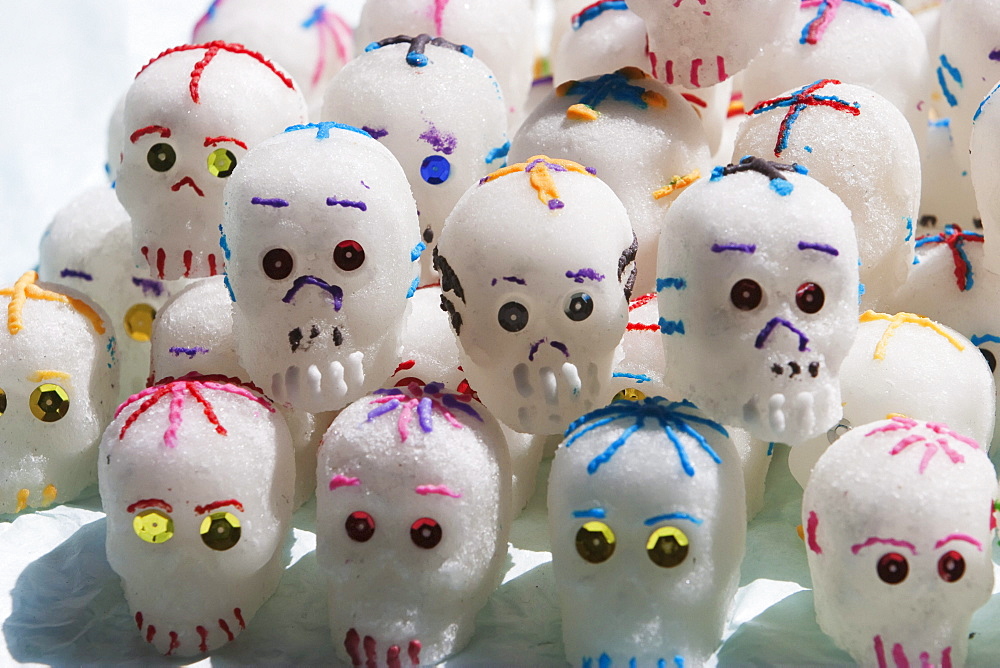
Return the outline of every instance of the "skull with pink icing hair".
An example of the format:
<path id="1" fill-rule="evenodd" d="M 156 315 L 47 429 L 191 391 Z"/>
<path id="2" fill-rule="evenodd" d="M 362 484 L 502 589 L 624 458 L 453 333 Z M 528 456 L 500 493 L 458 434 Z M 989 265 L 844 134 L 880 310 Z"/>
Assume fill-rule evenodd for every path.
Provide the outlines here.
<path id="1" fill-rule="evenodd" d="M 986 454 L 974 440 L 959 435 L 945 425 L 898 417 L 857 427 L 835 442 L 816 464 L 804 493 L 802 510 L 817 619 L 821 628 L 860 665 L 964 665 L 970 619 L 974 611 L 988 602 L 994 582 L 991 543 L 998 479 Z"/>

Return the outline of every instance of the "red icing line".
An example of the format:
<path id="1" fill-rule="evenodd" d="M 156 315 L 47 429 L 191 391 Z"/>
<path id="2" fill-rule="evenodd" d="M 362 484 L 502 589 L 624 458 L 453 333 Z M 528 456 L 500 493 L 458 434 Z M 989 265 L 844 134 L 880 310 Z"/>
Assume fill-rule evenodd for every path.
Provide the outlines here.
<path id="1" fill-rule="evenodd" d="M 626 327 L 626 331 L 660 331 L 660 326 L 657 324 L 628 323 Z"/>
<path id="2" fill-rule="evenodd" d="M 193 252 L 189 249 L 184 251 L 183 256 L 183 260 L 185 268 L 184 276 L 185 278 L 189 277 L 190 273 L 193 256 Z"/>
<path id="3" fill-rule="evenodd" d="M 873 639 L 875 653 L 877 658 L 878 668 L 887 668 L 887 664 L 884 649 L 883 641 L 880 635 L 876 635 Z"/>
<path id="4" fill-rule="evenodd" d="M 135 616 L 135 620 L 139 631 L 141 631 L 143 626 L 143 616 L 140 610 Z M 991 514 L 992 512 L 992 506 L 991 508 Z"/>
<path id="5" fill-rule="evenodd" d="M 699 58 L 692 59 L 691 65 L 690 80 L 692 84 L 696 87 L 700 86 L 699 79 L 699 71 L 703 61 Z"/>
<path id="6" fill-rule="evenodd" d="M 170 643 L 166 655 L 170 656 L 175 649 L 179 648 L 180 644 L 178 638 L 178 634 L 174 631 L 170 631 L 169 635 L 170 637 Z"/>
<path id="7" fill-rule="evenodd" d="M 210 276 L 214 276 L 218 274 L 216 263 L 216 257 L 214 253 L 210 253 L 207 258 L 209 266 Z"/>
<path id="8" fill-rule="evenodd" d="M 632 300 L 629 304 L 628 310 L 632 311 L 641 307 L 647 304 L 655 298 L 655 293 L 647 293 Z"/>
<path id="9" fill-rule="evenodd" d="M 682 93 L 682 97 L 690 103 L 703 108 L 707 108 L 707 102 L 701 98 L 693 94 L 689 93 Z"/>
<path id="10" fill-rule="evenodd" d="M 130 136 L 130 142 L 135 143 L 138 139 L 147 134 L 155 133 L 159 133 L 162 138 L 168 138 L 172 135 L 170 129 L 157 125 L 151 125 L 134 131 Z"/>
<path id="11" fill-rule="evenodd" d="M 231 499 L 227 500 L 223 500 L 215 501 L 204 506 L 198 505 L 195 509 L 196 514 L 204 514 L 225 506 L 233 506 L 241 512 L 245 511 L 243 506 L 237 499 Z"/>
<path id="12" fill-rule="evenodd" d="M 401 668 L 401 664 L 399 656 L 400 654 L 400 649 L 398 645 L 392 645 L 387 651 L 386 661 L 388 668 Z"/>
<path id="13" fill-rule="evenodd" d="M 145 259 L 146 259 L 147 263 L 149 263 L 149 250 L 148 246 L 142 246 L 140 250 Z"/>
<path id="14" fill-rule="evenodd" d="M 241 630 L 245 630 L 246 626 L 244 619 L 242 615 L 241 609 L 237 607 L 238 608 L 234 608 L 234 615 L 236 618 L 241 629 Z"/>
<path id="15" fill-rule="evenodd" d="M 347 633 L 345 637 L 344 644 L 345 648 L 351 659 L 353 666 L 360 666 L 362 663 L 359 651 L 360 639 L 358 632 L 352 627 Z"/>
<path id="16" fill-rule="evenodd" d="M 673 61 L 668 59 L 665 64 L 665 73 L 666 83 L 670 84 L 674 84 Z"/>
<path id="17" fill-rule="evenodd" d="M 156 263 L 156 267 L 158 272 L 158 276 L 160 279 L 164 279 L 165 251 L 162 247 L 157 249 Z"/>
<path id="18" fill-rule="evenodd" d="M 816 533 L 818 526 L 818 517 L 815 511 L 810 511 L 807 522 L 807 541 L 809 549 L 818 554 L 822 554 L 822 550 L 817 541 L 816 537 Z"/>
<path id="19" fill-rule="evenodd" d="M 220 618 L 218 621 L 220 628 L 226 633 L 227 637 L 230 642 L 234 640 L 235 636 L 224 619 Z"/>
<path id="20" fill-rule="evenodd" d="M 203 626 L 199 625 L 200 626 L 196 626 L 196 631 L 200 637 L 199 650 L 202 652 L 207 652 L 208 648 L 207 643 L 208 633 L 207 629 Z"/>
<path id="21" fill-rule="evenodd" d="M 205 147 L 213 146 L 221 142 L 230 142 L 235 144 L 245 150 L 248 148 L 245 142 L 228 136 L 221 136 L 217 137 L 206 137 L 204 144 Z"/>
<path id="22" fill-rule="evenodd" d="M 904 649 L 900 643 L 895 643 L 893 649 L 892 655 L 897 667 L 898 668 L 908 668 L 909 663 Z"/>
<path id="23" fill-rule="evenodd" d="M 945 232 L 935 235 L 925 235 L 918 238 L 924 245 L 931 244 L 945 244 L 951 251 L 955 267 L 954 274 L 959 290 L 964 291 L 968 289 L 969 273 L 969 267 L 966 260 L 961 253 L 964 242 L 983 243 L 984 239 L 982 235 L 965 232 L 957 225 L 949 225 Z"/>
<path id="24" fill-rule="evenodd" d="M 215 426 L 216 433 L 223 436 L 227 435 L 227 431 L 220 423 L 211 405 L 201 394 L 195 385 L 189 385 L 187 388 L 192 397 L 203 407 L 203 412 L 207 420 Z"/>
<path id="25" fill-rule="evenodd" d="M 420 653 L 422 646 L 419 640 L 412 640 L 409 644 L 408 650 L 408 654 L 410 658 L 413 665 L 420 665 Z"/>
<path id="26" fill-rule="evenodd" d="M 949 646 L 942 651 L 942 657 L 941 664 L 942 668 L 952 668 L 951 653 L 952 648 Z"/>
<path id="27" fill-rule="evenodd" d="M 128 506 L 126 511 L 130 514 L 139 509 L 145 509 L 154 507 L 158 507 L 163 509 L 170 513 L 174 512 L 173 511 L 172 505 L 160 499 L 150 498 L 152 499 L 142 499 Z M 137 614 L 137 621 L 142 619 L 141 612 Z"/>
<path id="28" fill-rule="evenodd" d="M 415 365 L 415 360 L 407 360 L 400 363 L 395 370 L 392 375 L 394 375 L 402 370 L 407 370 L 412 369 Z"/>
<path id="29" fill-rule="evenodd" d="M 724 56 L 718 55 L 717 58 L 717 68 L 718 78 L 720 82 L 724 81 L 728 78 L 728 74 L 726 73 Z"/>
<path id="30" fill-rule="evenodd" d="M 154 625 L 148 625 L 147 630 L 145 638 L 147 643 L 152 643 L 154 637 L 156 632 L 156 629 Z"/>
<path id="31" fill-rule="evenodd" d="M 990 516 L 990 530 L 992 531 L 996 529 L 997 525 L 996 508 L 995 501 L 991 501 L 990 506 L 989 512 Z"/>
<path id="32" fill-rule="evenodd" d="M 366 662 L 367 668 L 377 668 L 376 646 L 376 642 L 373 637 L 366 635 L 363 641 L 363 645 L 367 661 Z"/>

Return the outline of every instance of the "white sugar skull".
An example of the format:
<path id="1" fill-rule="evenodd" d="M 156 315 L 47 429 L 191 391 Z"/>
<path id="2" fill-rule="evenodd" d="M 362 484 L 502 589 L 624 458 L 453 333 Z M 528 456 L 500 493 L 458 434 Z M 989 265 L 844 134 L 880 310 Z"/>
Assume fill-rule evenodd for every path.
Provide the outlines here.
<path id="1" fill-rule="evenodd" d="M 644 398 L 648 396 L 671 396 L 672 393 L 666 385 L 666 379 L 663 347 L 661 342 L 657 296 L 654 292 L 638 296 L 629 302 L 629 320 L 622 341 L 622 356 L 613 373 L 609 399 L 627 399 Z"/>
<path id="2" fill-rule="evenodd" d="M 610 188 L 577 163 L 535 155 L 528 161 L 495 172 L 465 194 L 448 218 L 439 243 L 436 265 L 442 276 L 442 305 L 449 313 L 462 350 L 462 367 L 485 405 L 502 422 L 522 433 L 547 434 L 561 432 L 571 420 L 607 402 L 612 370 L 627 323 L 627 301 L 632 287 L 636 245 L 625 209 Z"/>
<path id="3" fill-rule="evenodd" d="M 554 82 L 558 85 L 571 80 L 579 80 L 628 67 L 645 69 L 648 63 L 645 50 L 646 27 L 642 19 L 619 0 L 605 0 L 594 3 L 584 3 L 580 10 L 568 17 L 556 17 L 567 21 L 561 39 L 555 42 L 550 59 Z"/>
<path id="4" fill-rule="evenodd" d="M 381 390 L 346 407 L 332 424 L 321 446 L 317 476 L 317 561 L 329 579 L 330 620 L 333 641 L 342 660 L 371 666 L 434 665 L 461 649 L 473 634 L 475 616 L 500 581 L 511 521 L 510 470 L 503 438 L 497 422 L 466 396 L 442 392 L 439 383 L 421 387 L 414 383 L 407 389 Z"/>
<path id="5" fill-rule="evenodd" d="M 953 430 L 984 444 L 990 443 L 994 430 L 995 386 L 991 370 L 976 347 L 954 329 L 914 314 L 902 312 L 892 315 L 867 311 L 861 315 L 856 337 L 841 367 L 840 375 L 843 416 L 829 431 L 792 448 L 789 454 L 789 469 L 803 488 L 815 463 L 834 441 L 856 426 L 883 419 L 891 415 L 900 415 L 949 424 Z"/>
<path id="6" fill-rule="evenodd" d="M 417 204 L 423 238 L 429 247 L 422 255 L 423 284 L 438 281 L 430 263 L 434 240 L 440 233 L 446 217 L 463 193 L 481 178 L 504 164 L 508 149 L 506 105 L 493 73 L 466 47 L 424 35 L 411 38 L 402 36 L 377 41 L 333 78 L 326 90 L 322 116 L 362 128 L 393 152 L 408 178 Z"/>
<path id="7" fill-rule="evenodd" d="M 0 310 L 4 324 L 0 328 L 0 501 L 0 513 L 18 513 L 29 507 L 45 507 L 55 502 L 71 501 L 96 480 L 96 456 L 98 443 L 116 405 L 118 374 L 113 333 L 107 326 L 107 318 L 77 293 L 52 284 L 38 284 L 35 272 L 27 272 L 10 288 L 0 289 Z"/>
<path id="8" fill-rule="evenodd" d="M 627 7 L 643 18 L 647 26 L 649 66 L 654 77 L 668 84 L 678 83 L 690 89 L 714 85 L 744 69 L 751 60 L 791 27 L 798 3 L 794 0 L 743 0 L 737 3 L 730 0 L 629 0 Z"/>
<path id="9" fill-rule="evenodd" d="M 253 381 L 277 401 L 313 413 L 336 410 L 382 384 L 396 369 L 405 313 L 418 279 L 419 235 L 416 210 L 405 175 L 391 153 L 363 131 L 333 122 L 292 127 L 249 152 L 227 187 L 223 245 L 229 250 L 227 277 L 232 288 L 234 329 L 240 361 Z"/>
<path id="10" fill-rule="evenodd" d="M 293 461 L 289 435 L 283 421 L 266 400 L 240 386 L 203 380 L 182 380 L 147 389 L 122 406 L 101 441 L 99 464 L 100 491 L 107 518 L 107 555 L 111 566 L 119 576 L 139 633 L 162 654 L 186 656 L 207 652 L 234 640 L 276 588 L 283 569 L 282 548 L 291 529 Z"/>
<path id="11" fill-rule="evenodd" d="M 860 665 L 964 666 L 971 615 L 989 600 L 994 580 L 991 545 L 997 484 L 995 469 L 977 443 L 944 425 L 899 417 L 861 425 L 832 445 L 816 465 L 803 495 L 802 510 L 817 619 L 821 628 Z"/>
<path id="12" fill-rule="evenodd" d="M 986 235 L 984 261 L 984 267 L 994 272 L 1000 272 L 1000 241 L 996 241 L 1000 234 L 1000 185 L 998 185 L 998 168 L 995 158 L 1000 147 L 1000 106 L 996 102 L 999 83 L 982 100 L 974 118 L 970 145 L 971 179 L 974 189 L 975 199 L 981 219 L 981 224 Z M 1000 48 L 996 55 L 1000 59 Z"/>
<path id="13" fill-rule="evenodd" d="M 617 401 L 572 423 L 553 461 L 548 488 L 549 525 L 566 654 L 571 664 L 587 666 L 638 665 L 702 665 L 718 647 L 738 582 L 746 532 L 746 518 L 742 471 L 739 458 L 723 427 L 707 419 L 689 402 L 673 403 L 658 397 L 636 401 Z"/>
<path id="14" fill-rule="evenodd" d="M 225 265 L 218 245 L 218 227 L 222 217 L 224 185 L 250 147 L 306 118 L 306 103 L 290 76 L 259 54 L 239 45 L 213 42 L 201 45 L 186 45 L 167 50 L 144 67 L 129 89 L 125 100 L 122 162 L 118 170 L 116 193 L 133 220 L 133 247 L 146 260 L 153 278 L 205 277 L 222 273 Z"/>
<path id="15" fill-rule="evenodd" d="M 860 271 L 861 282 L 865 285 L 863 304 L 877 307 L 905 282 L 913 259 L 914 228 L 919 208 L 921 183 L 919 153 L 911 130 L 901 112 L 885 98 L 864 87 L 823 79 L 763 102 L 747 111 L 749 116 L 739 128 L 733 157 L 748 155 L 772 155 L 783 161 L 797 163 L 809 169 L 810 175 L 833 191 L 852 212 L 861 262 Z"/>
<path id="16" fill-rule="evenodd" d="M 667 212 L 660 246 L 657 284 L 668 385 L 719 421 L 748 429 L 755 438 L 793 445 L 826 431 L 841 417 L 838 371 L 857 327 L 858 254 L 850 212 L 836 196 L 797 165 L 786 165 L 748 157 L 738 164 L 714 169 L 711 179 L 686 189 Z"/>
<path id="17" fill-rule="evenodd" d="M 650 292 L 655 288 L 656 256 L 664 213 L 682 189 L 708 172 L 711 165 L 706 135 L 698 116 L 681 94 L 655 81 L 636 68 L 625 69 L 583 80 L 564 83 L 525 120 L 512 141 L 511 160 L 519 162 L 537 154 L 557 155 L 594 168 L 600 179 L 609 185 L 625 206 L 638 242 L 636 293 Z"/>
<path id="18" fill-rule="evenodd" d="M 961 167 L 955 155 L 950 119 L 944 118 L 928 123 L 925 143 L 921 149 L 921 191 L 920 214 L 916 233 L 920 235 L 942 231 L 946 224 L 956 224 L 967 230 L 980 229 L 983 225 L 974 189 L 976 168 Z"/>

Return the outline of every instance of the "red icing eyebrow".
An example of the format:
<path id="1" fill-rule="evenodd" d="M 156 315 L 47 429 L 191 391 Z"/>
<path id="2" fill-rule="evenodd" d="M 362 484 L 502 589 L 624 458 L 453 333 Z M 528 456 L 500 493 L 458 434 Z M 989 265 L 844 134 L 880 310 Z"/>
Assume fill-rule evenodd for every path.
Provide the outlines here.
<path id="1" fill-rule="evenodd" d="M 205 514 L 224 506 L 233 506 L 240 511 L 243 512 L 245 507 L 236 499 L 230 499 L 226 500 L 215 501 L 204 506 L 196 506 L 195 511 L 196 514 Z"/>
<path id="2" fill-rule="evenodd" d="M 163 126 L 155 125 L 151 125 L 135 130 L 130 136 L 131 143 L 135 143 L 138 139 L 147 134 L 158 133 L 164 138 L 169 138 L 171 135 L 171 130 Z"/>
<path id="3" fill-rule="evenodd" d="M 964 541 L 969 543 L 975 547 L 981 552 L 983 548 L 981 542 L 975 538 L 967 534 L 953 533 L 937 541 L 935 545 L 935 549 L 939 548 L 951 541 L 956 540 Z"/>
<path id="4" fill-rule="evenodd" d="M 160 508 L 169 513 L 173 512 L 172 505 L 161 499 L 152 498 L 150 499 L 142 499 L 133 503 L 127 507 L 127 512 L 132 513 L 138 510 L 150 508 Z"/>
<path id="5" fill-rule="evenodd" d="M 421 485 L 416 487 L 414 491 L 418 494 L 425 496 L 431 494 L 440 495 L 452 498 L 461 498 L 461 494 L 454 492 L 444 485 Z"/>
<path id="6" fill-rule="evenodd" d="M 908 549 L 915 555 L 917 554 L 916 547 L 908 541 L 890 538 L 870 537 L 863 543 L 856 544 L 851 547 L 852 554 L 857 555 L 860 550 L 867 547 L 878 544 L 885 544 L 897 547 L 904 547 Z"/>
<path id="7" fill-rule="evenodd" d="M 221 142 L 230 142 L 235 144 L 245 150 L 247 149 L 246 143 L 238 139 L 224 136 L 217 137 L 206 137 L 205 139 L 204 146 L 207 147 L 215 145 Z"/>

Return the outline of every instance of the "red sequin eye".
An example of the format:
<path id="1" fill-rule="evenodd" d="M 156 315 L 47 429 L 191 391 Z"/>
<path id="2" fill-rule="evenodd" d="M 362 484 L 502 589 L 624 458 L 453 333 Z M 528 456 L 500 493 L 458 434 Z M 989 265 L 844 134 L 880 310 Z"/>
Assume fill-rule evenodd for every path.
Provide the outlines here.
<path id="1" fill-rule="evenodd" d="M 941 579 L 947 582 L 955 582 L 962 578 L 964 574 L 966 566 L 964 558 L 959 552 L 953 550 L 946 553 L 938 560 L 938 573 Z"/>
<path id="2" fill-rule="evenodd" d="M 438 522 L 430 518 L 420 518 L 411 525 L 410 532 L 411 539 L 416 546 L 425 549 L 429 549 L 433 548 L 439 544 L 442 538 L 442 529 Z"/>
<path id="3" fill-rule="evenodd" d="M 799 309 L 808 314 L 814 314 L 821 310 L 825 301 L 825 295 L 823 289 L 818 285 L 812 282 L 808 282 L 800 285 L 796 292 L 796 303 Z"/>
<path id="4" fill-rule="evenodd" d="M 372 538 L 375 531 L 375 522 L 371 515 L 363 511 L 356 511 L 349 515 L 345 523 L 345 529 L 348 536 L 353 540 L 357 542 L 365 542 Z"/>
<path id="5" fill-rule="evenodd" d="M 361 267 L 365 260 L 365 252 L 362 246 L 358 242 L 351 240 L 346 240 L 339 243 L 335 248 L 333 255 L 334 261 L 337 267 L 345 271 L 353 271 Z"/>
<path id="6" fill-rule="evenodd" d="M 762 301 L 763 297 L 763 290 L 759 284 L 751 279 L 744 278 L 738 281 L 732 286 L 730 294 L 730 299 L 732 303 L 738 310 L 749 311 L 758 307 Z"/>
<path id="7" fill-rule="evenodd" d="M 896 585 L 903 581 L 907 577 L 909 568 L 908 563 L 905 557 L 898 553 L 892 552 L 884 555 L 879 559 L 877 566 L 877 573 L 879 578 L 888 584 Z"/>

